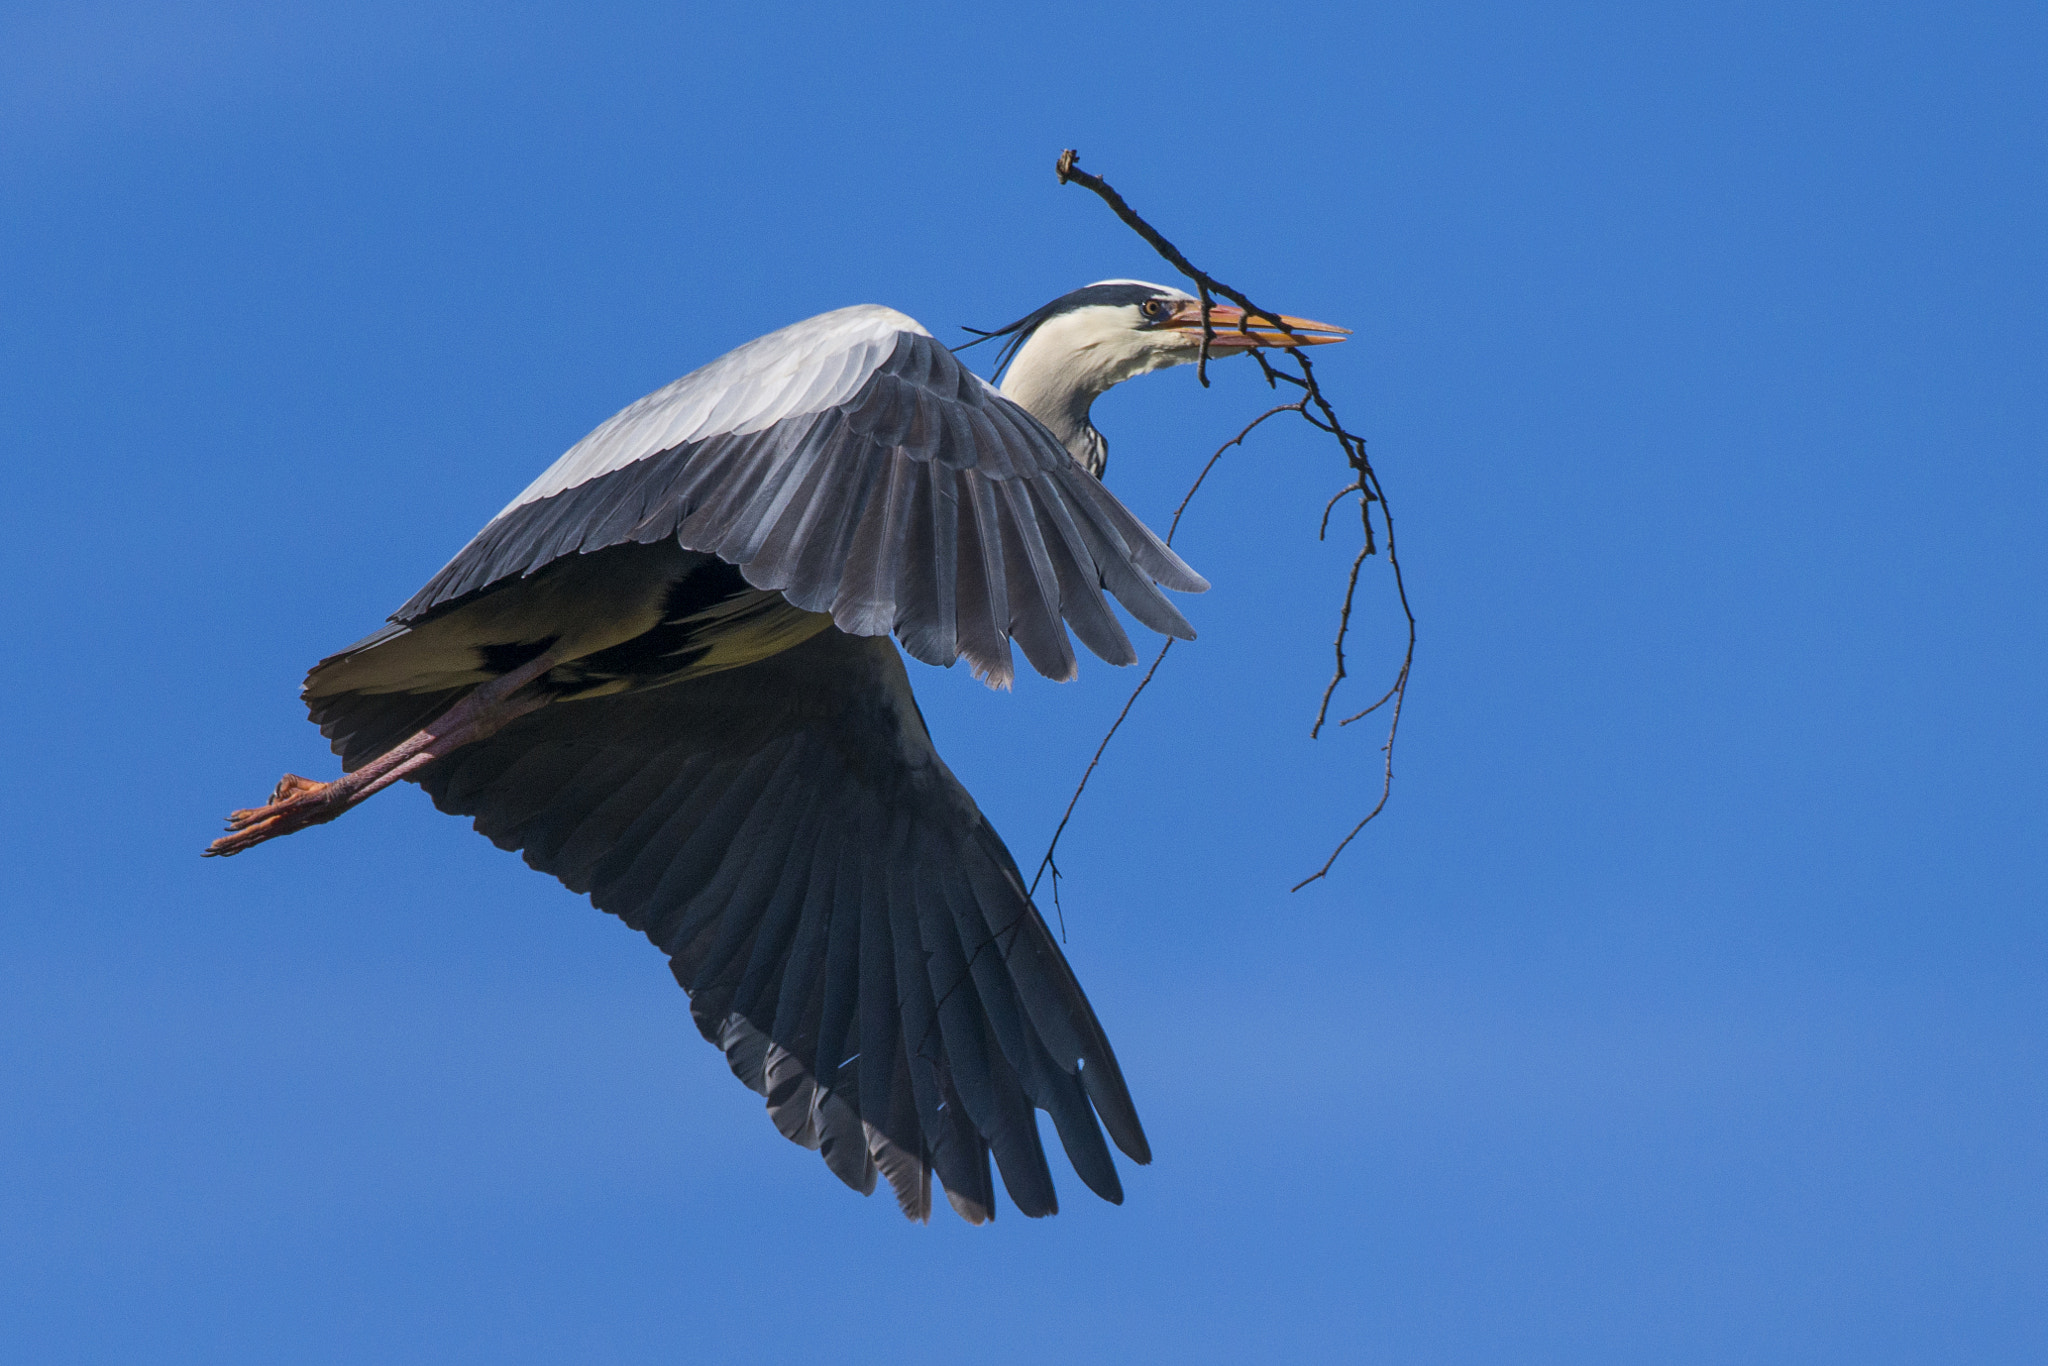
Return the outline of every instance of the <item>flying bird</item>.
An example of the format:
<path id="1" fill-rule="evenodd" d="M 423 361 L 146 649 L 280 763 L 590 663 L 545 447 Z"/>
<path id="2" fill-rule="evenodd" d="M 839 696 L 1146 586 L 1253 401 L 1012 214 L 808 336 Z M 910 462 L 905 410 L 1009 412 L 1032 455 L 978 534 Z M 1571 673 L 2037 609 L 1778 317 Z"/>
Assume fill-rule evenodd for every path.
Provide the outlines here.
<path id="1" fill-rule="evenodd" d="M 1121 1181 L 1102 1132 L 1140 1165 L 1151 1151 L 1109 1042 L 1003 844 L 933 747 L 897 646 L 928 665 L 964 660 L 992 687 L 1013 679 L 1013 642 L 1042 675 L 1064 681 L 1078 671 L 1067 630 L 1112 665 L 1137 659 L 1104 591 L 1149 629 L 1183 639 L 1195 633 L 1160 588 L 1197 593 L 1208 585 L 1100 484 L 1108 446 L 1089 418 L 1092 401 L 1122 379 L 1194 360 L 1203 349 L 1203 307 L 1181 290 L 1120 279 L 1071 291 L 1002 330 L 1001 389 L 978 377 L 911 317 L 878 305 L 837 309 L 751 341 L 618 412 L 552 464 L 376 632 L 312 668 L 302 695 L 345 772 L 331 783 L 286 774 L 265 806 L 235 812 L 207 854 L 226 855 L 334 818 L 399 779 L 646 935 L 667 955 L 699 1029 L 765 1103 L 775 1127 L 864 1194 L 886 1179 L 907 1216 L 928 1219 L 934 1172 L 957 1213 L 978 1224 L 996 1213 L 991 1154 L 1012 1202 L 1028 1217 L 1058 1209 L 1034 1110 L 1046 1110 L 1080 1180 L 1120 1204 Z M 1344 328 L 1214 306 L 1206 320 L 1211 356 L 1341 340 Z"/>

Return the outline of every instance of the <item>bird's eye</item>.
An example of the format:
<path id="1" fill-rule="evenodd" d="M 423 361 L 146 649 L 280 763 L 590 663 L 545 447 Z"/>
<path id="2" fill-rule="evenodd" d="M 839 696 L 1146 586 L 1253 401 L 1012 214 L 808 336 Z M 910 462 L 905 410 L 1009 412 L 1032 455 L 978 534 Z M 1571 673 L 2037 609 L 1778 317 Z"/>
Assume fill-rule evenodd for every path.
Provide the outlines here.
<path id="1" fill-rule="evenodd" d="M 1144 301 L 1139 305 L 1141 313 L 1147 320 L 1157 321 L 1167 316 L 1167 309 L 1164 301 L 1157 299 L 1149 299 Z"/>

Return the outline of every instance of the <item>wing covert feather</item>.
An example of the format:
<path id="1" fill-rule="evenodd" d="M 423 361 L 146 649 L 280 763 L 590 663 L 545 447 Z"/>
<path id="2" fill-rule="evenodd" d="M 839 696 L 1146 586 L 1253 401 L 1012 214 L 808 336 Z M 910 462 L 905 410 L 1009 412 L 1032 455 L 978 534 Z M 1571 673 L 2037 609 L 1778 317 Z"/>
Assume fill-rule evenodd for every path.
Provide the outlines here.
<path id="1" fill-rule="evenodd" d="M 1090 648 L 1119 664 L 1134 656 L 1100 595 L 1105 588 L 1149 628 L 1190 639 L 1193 630 L 1154 585 L 1200 592 L 1207 584 L 1084 470 L 1040 422 L 970 372 L 923 330 L 887 310 L 841 310 L 748 345 L 782 341 L 737 365 L 745 347 L 619 413 L 557 462 L 393 616 L 410 623 L 506 578 L 533 573 L 563 556 L 666 537 L 734 564 L 754 587 L 780 591 L 801 609 L 827 613 L 851 635 L 895 634 L 919 660 L 945 666 L 964 655 L 977 675 L 998 686 L 1011 681 L 1013 638 L 1040 672 L 1065 679 L 1075 668 L 1066 625 Z"/>

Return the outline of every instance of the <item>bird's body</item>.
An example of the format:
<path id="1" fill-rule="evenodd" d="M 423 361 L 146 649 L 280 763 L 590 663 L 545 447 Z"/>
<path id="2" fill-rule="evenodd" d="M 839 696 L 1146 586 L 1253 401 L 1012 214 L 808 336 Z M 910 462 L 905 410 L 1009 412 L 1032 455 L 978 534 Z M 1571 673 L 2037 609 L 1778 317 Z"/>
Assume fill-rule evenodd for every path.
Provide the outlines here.
<path id="1" fill-rule="evenodd" d="M 1015 1204 L 1034 1216 L 1057 1208 L 1033 1110 L 1047 1110 L 1080 1177 L 1107 1200 L 1122 1196 L 1102 1130 L 1136 1162 L 1150 1151 L 1108 1043 L 1001 842 L 933 748 L 891 633 L 917 659 L 946 666 L 961 656 L 992 685 L 1011 680 L 1013 640 L 1042 674 L 1068 679 L 1077 669 L 1066 628 L 1111 663 L 1136 659 L 1104 590 L 1147 626 L 1180 637 L 1194 633 L 1158 587 L 1197 592 L 1207 585 L 1103 488 L 1086 403 L 1120 377 L 1158 367 L 1127 345 L 1077 343 L 1073 313 L 1127 307 L 1094 297 L 1004 330 L 1027 337 L 1001 394 L 901 313 L 871 305 L 838 310 L 757 339 L 625 409 L 549 467 L 378 632 L 313 668 L 304 696 L 347 773 L 330 785 L 287 776 L 268 806 L 237 814 L 210 852 L 229 853 L 335 816 L 400 777 L 649 936 L 668 956 L 700 1029 L 766 1102 L 777 1128 L 864 1192 L 882 1175 L 912 1217 L 927 1216 L 934 1170 L 960 1214 L 978 1223 L 994 1214 L 991 1152 Z M 1144 298 L 1191 300 L 1150 285 Z"/>

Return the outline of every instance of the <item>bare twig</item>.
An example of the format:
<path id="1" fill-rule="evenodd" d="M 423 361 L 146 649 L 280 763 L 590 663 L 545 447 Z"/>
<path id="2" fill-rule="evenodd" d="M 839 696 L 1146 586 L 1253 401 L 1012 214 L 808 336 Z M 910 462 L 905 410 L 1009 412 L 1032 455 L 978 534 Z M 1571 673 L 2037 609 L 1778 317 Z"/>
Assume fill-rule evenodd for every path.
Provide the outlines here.
<path id="1" fill-rule="evenodd" d="M 1318 541 L 1322 541 L 1326 538 L 1330 516 L 1339 501 L 1353 492 L 1362 494 L 1366 491 L 1355 482 L 1340 489 L 1327 503 L 1319 522 Z"/>
<path id="2" fill-rule="evenodd" d="M 1417 627 L 1395 546 L 1394 525 L 1363 438 L 1345 428 L 1317 380 L 1311 359 L 1298 348 L 1289 348 L 1284 358 L 1299 368 L 1297 373 L 1275 365 L 1261 349 L 1252 351 L 1270 388 L 1284 382 L 1302 392 L 1300 400 L 1268 410 L 1213 455 L 1176 511 L 1173 528 L 1223 451 L 1243 441 L 1252 429 L 1279 412 L 1294 411 L 1315 428 L 1335 437 L 1355 478 L 1333 498 L 1323 511 L 1318 538 L 1325 536 L 1331 511 L 1348 493 L 1359 493 L 1362 545 L 1349 570 L 1333 647 L 1335 668 L 1320 700 L 1310 734 L 1316 739 L 1326 723 L 1335 691 L 1348 675 L 1346 650 L 1359 575 L 1365 560 L 1379 553 L 1379 532 L 1384 531 L 1385 553 L 1407 628 L 1405 650 L 1391 687 L 1372 705 L 1338 722 L 1341 728 L 1392 703 L 1383 746 L 1382 786 L 1377 802 L 1339 842 L 1320 869 L 1293 887 L 1295 891 L 1323 877 L 1360 831 L 1386 808 L 1391 792 L 1394 747 L 1415 652 Z M 1206 365 L 1215 333 L 1209 321 L 1213 295 L 1225 298 L 1243 310 L 1238 328 L 1245 331 L 1254 317 L 1293 336 L 1281 315 L 1257 307 L 1247 296 L 1194 266 L 1179 249 L 1136 213 L 1104 179 L 1078 168 L 1078 152 L 1067 148 L 1055 163 L 1059 183 L 1078 183 L 1100 197 L 1118 217 L 1196 286 L 1202 311 L 1203 335 L 1197 378 L 1207 387 Z M 1042 875 L 1080 796 L 1109 742 L 1165 657 L 1168 643 L 1133 693 L 1096 752 L 1061 821 L 1038 871 Z M 1375 527 L 1373 505 L 1379 506 L 1379 527 Z"/>
<path id="3" fill-rule="evenodd" d="M 1032 895 L 1048 866 L 1054 866 L 1055 888 L 1060 875 L 1053 863 L 1053 854 L 1077 804 L 1111 740 L 1130 712 L 1138 697 L 1149 684 L 1174 642 L 1170 637 L 1162 646 L 1154 661 L 1128 699 L 1098 746 L 1059 823 L 1026 894 Z"/>
<path id="4" fill-rule="evenodd" d="M 1078 152 L 1067 148 L 1056 162 L 1056 173 L 1061 183 L 1078 183 L 1091 190 L 1104 200 L 1114 212 L 1178 270 L 1199 286 L 1205 313 L 1209 305 L 1208 294 L 1217 294 L 1238 305 L 1247 316 L 1238 325 L 1244 331 L 1253 316 L 1290 335 L 1295 335 L 1281 315 L 1260 309 L 1242 293 L 1195 267 L 1174 245 L 1131 209 L 1121 196 L 1101 178 L 1078 168 Z"/>
<path id="5" fill-rule="evenodd" d="M 1174 513 L 1165 541 L 1170 545 L 1182 517 L 1193 497 L 1221 457 L 1230 447 L 1241 444 L 1253 430 L 1270 418 L 1284 412 L 1301 412 L 1301 403 L 1279 405 L 1266 411 L 1252 421 L 1234 437 L 1219 447 L 1202 469 Z"/>
<path id="6" fill-rule="evenodd" d="M 1063 941 L 1065 931 L 1059 899 L 1059 882 L 1062 875 L 1053 859 L 1057 844 L 1106 749 L 1139 697 L 1150 683 L 1174 642 L 1169 637 L 1128 699 L 1100 743 L 1069 802 L 1035 873 L 1026 895 L 1032 895 L 1047 869 L 1053 873 L 1052 888 L 1056 911 L 1060 919 Z M 1165 539 L 1170 547 L 1183 514 L 1194 496 L 1223 454 L 1233 446 L 1240 445 L 1260 424 L 1282 412 L 1301 412 L 1301 402 L 1275 406 L 1251 421 L 1240 432 L 1217 449 L 1203 466 L 1176 510 Z"/>
<path id="7" fill-rule="evenodd" d="M 1335 662 L 1333 673 L 1323 693 L 1310 734 L 1311 739 L 1317 738 L 1326 719 L 1329 704 L 1336 688 L 1348 674 L 1344 647 L 1347 637 L 1358 577 L 1365 560 L 1372 553 L 1370 546 L 1361 548 L 1352 563 L 1341 608 L 1339 626 L 1334 644 Z"/>

